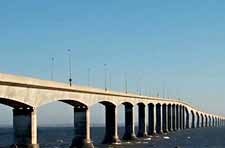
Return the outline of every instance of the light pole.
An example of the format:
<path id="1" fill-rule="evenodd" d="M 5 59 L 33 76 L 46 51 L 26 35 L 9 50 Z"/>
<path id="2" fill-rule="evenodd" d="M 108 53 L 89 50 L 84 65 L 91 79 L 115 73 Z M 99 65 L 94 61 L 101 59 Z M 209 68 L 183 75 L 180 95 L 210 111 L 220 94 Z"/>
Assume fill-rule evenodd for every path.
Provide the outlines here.
<path id="1" fill-rule="evenodd" d="M 55 60 L 53 56 L 51 59 L 51 80 L 55 79 L 54 78 L 54 60 Z"/>
<path id="2" fill-rule="evenodd" d="M 104 75 L 105 79 L 105 91 L 107 91 L 107 64 L 104 64 L 104 73 L 105 77 Z"/>
<path id="3" fill-rule="evenodd" d="M 112 86 L 111 82 L 112 84 L 112 79 L 111 72 L 109 70 L 108 73 L 109 77 L 108 75 L 109 79 L 109 88 L 107 89 L 111 89 L 111 84 Z"/>
<path id="4" fill-rule="evenodd" d="M 128 93 L 127 86 L 127 73 L 125 71 L 124 78 L 125 82 L 124 80 L 125 83 L 125 93 Z"/>
<path id="5" fill-rule="evenodd" d="M 66 50 L 68 51 L 68 55 L 69 69 L 69 85 L 72 86 L 72 72 L 71 68 L 72 70 L 71 61 L 71 49 Z"/>

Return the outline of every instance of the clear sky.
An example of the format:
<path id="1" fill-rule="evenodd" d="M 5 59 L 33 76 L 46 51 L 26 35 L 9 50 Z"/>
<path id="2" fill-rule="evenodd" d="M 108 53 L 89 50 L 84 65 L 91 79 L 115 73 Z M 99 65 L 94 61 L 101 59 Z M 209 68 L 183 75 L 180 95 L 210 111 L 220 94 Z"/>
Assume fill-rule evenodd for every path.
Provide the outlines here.
<path id="1" fill-rule="evenodd" d="M 68 78 L 68 58 L 67 49 L 72 49 L 72 75 L 74 83 L 83 85 L 87 85 L 88 73 L 90 67 L 91 85 L 95 87 L 104 87 L 104 64 L 107 64 L 108 71 L 111 75 L 112 79 L 111 89 L 118 91 L 124 91 L 124 73 L 127 73 L 128 81 L 128 90 L 134 92 L 140 87 L 143 93 L 154 95 L 158 92 L 162 96 L 181 98 L 186 101 L 190 102 L 206 111 L 225 115 L 224 109 L 225 101 L 225 6 L 225 0 L 190 0 L 186 1 L 182 0 L 122 0 L 115 0 L 111 1 L 101 0 L 78 1 L 70 0 L 65 1 L 55 0 L 41 0 L 37 1 L 31 0 L 16 0 L 12 1 L 6 0 L 0 1 L 0 72 L 17 74 L 30 76 L 43 79 L 50 79 L 51 56 L 55 58 L 54 67 L 54 80 L 63 82 L 67 82 Z M 72 108 L 61 103 L 52 103 L 41 108 L 39 112 L 39 124 L 62 123 L 66 123 L 71 122 Z M 11 108 L 0 105 L 0 124 L 5 124 L 12 123 Z M 97 123 L 100 118 L 96 116 L 96 118 L 92 118 L 93 123 Z M 94 110 L 98 112 L 99 107 L 97 104 Z M 66 109 L 70 114 L 64 113 Z M 48 116 L 52 117 L 51 121 Z"/>

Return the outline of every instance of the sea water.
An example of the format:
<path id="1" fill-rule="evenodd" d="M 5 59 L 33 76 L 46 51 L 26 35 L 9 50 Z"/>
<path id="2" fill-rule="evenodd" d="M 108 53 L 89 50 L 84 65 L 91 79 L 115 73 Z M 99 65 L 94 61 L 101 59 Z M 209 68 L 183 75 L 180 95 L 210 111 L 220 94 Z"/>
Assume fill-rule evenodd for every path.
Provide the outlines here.
<path id="1" fill-rule="evenodd" d="M 104 127 L 91 127 L 91 138 L 96 148 L 97 147 L 104 147 L 108 148 L 112 147 L 125 148 L 154 148 L 173 148 L 177 147 L 182 148 L 225 148 L 225 128 L 205 128 L 187 129 L 170 133 L 147 137 L 148 138 L 138 140 L 134 142 L 128 142 L 122 141 L 121 144 L 113 145 L 102 145 L 101 143 L 104 138 L 104 134 L 105 132 Z M 73 138 L 73 127 L 38 127 L 38 143 L 40 144 L 40 148 L 69 148 Z M 9 145 L 13 143 L 13 128 L 0 128 L 0 146 L 4 146 Z M 119 131 L 120 139 L 124 132 L 124 128 L 120 126 Z"/>

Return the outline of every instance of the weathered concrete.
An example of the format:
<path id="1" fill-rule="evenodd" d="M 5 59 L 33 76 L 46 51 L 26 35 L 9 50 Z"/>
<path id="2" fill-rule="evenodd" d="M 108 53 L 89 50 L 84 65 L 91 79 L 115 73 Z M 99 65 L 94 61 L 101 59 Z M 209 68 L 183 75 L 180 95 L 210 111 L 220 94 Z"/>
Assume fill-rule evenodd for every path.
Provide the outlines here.
<path id="1" fill-rule="evenodd" d="M 145 116 L 145 105 L 141 103 L 139 104 L 138 105 L 138 111 L 139 109 L 138 114 L 138 132 L 137 137 L 147 137 L 146 121 Z"/>
<path id="2" fill-rule="evenodd" d="M 191 112 L 192 116 L 191 128 L 195 128 L 195 114 L 192 110 Z"/>
<path id="3" fill-rule="evenodd" d="M 92 148 L 94 147 L 90 139 L 90 112 L 88 108 L 89 107 L 83 106 L 74 106 L 74 138 L 72 144 L 70 148 Z"/>
<path id="4" fill-rule="evenodd" d="M 13 120 L 14 138 L 14 142 L 17 146 L 21 147 L 38 148 L 39 146 L 37 143 L 37 131 L 36 110 L 32 108 L 16 108 L 14 109 L 13 110 Z"/>
<path id="5" fill-rule="evenodd" d="M 185 111 L 186 115 L 185 113 L 186 117 L 186 128 L 190 128 L 191 127 L 190 124 L 190 114 L 186 108 L 185 107 Z"/>
<path id="6" fill-rule="evenodd" d="M 105 103 L 104 106 L 105 104 L 105 114 L 106 112 L 105 117 L 106 120 L 105 125 L 106 123 L 105 128 L 105 137 L 102 143 L 105 144 L 109 144 L 120 143 L 119 137 L 118 137 L 117 120 L 117 111 L 116 106 L 115 106 L 112 104 Z"/>
<path id="7" fill-rule="evenodd" d="M 196 113 L 197 120 L 196 127 L 199 128 L 200 128 L 200 117 L 198 113 Z"/>
<path id="8" fill-rule="evenodd" d="M 172 121 L 173 125 L 173 129 L 174 131 L 177 130 L 177 126 L 176 123 L 177 125 L 176 118 L 176 105 L 173 104 L 172 107 L 172 117 L 173 123 Z"/>
<path id="9" fill-rule="evenodd" d="M 176 105 L 176 122 L 177 130 L 180 130 L 180 114 L 179 105 Z"/>
<path id="10" fill-rule="evenodd" d="M 205 116 L 205 127 L 208 127 L 208 119 L 206 115 Z"/>
<path id="11" fill-rule="evenodd" d="M 152 135 L 156 134 L 156 110 L 154 104 L 152 104 L 152 103 L 148 105 L 148 116 L 149 114 L 148 121 L 149 124 L 148 129 L 148 135 Z"/>
<path id="12" fill-rule="evenodd" d="M 91 145 L 90 140 L 90 118 L 89 108 L 96 103 L 100 103 L 105 105 L 106 117 L 106 130 L 104 143 L 110 143 L 108 144 L 119 142 L 117 127 L 117 107 L 125 102 L 133 106 L 138 105 L 139 107 L 139 133 L 142 137 L 146 135 L 146 127 L 145 106 L 149 105 L 149 125 L 148 133 L 155 134 L 157 129 L 157 133 L 162 133 L 162 130 L 167 131 L 170 129 L 174 130 L 192 127 L 195 128 L 196 124 L 196 113 L 203 115 L 205 119 L 205 126 L 212 124 L 215 128 L 224 124 L 224 117 L 203 112 L 200 109 L 182 101 L 174 99 L 169 99 L 157 97 L 150 97 L 133 94 L 116 92 L 107 90 L 75 85 L 71 86 L 67 84 L 18 76 L 0 73 L 0 103 L 10 106 L 15 109 L 14 114 L 15 143 L 21 143 L 21 144 L 38 146 L 37 143 L 36 109 L 43 105 L 57 101 L 61 101 L 76 106 L 74 104 L 82 104 L 87 110 L 79 111 L 75 110 L 74 115 L 74 121 L 76 125 L 75 129 L 74 146 L 78 143 Z M 126 131 L 125 135 L 130 135 L 127 137 L 134 137 L 134 122 L 131 121 L 133 116 L 130 109 L 127 108 L 125 112 L 126 124 Z M 34 111 L 30 112 L 26 110 L 33 109 Z M 162 109 L 163 104 L 167 106 Z M 171 109 L 168 108 L 171 103 Z M 184 117 L 186 117 L 186 122 L 184 121 Z M 185 112 L 186 113 L 181 109 L 185 108 Z M 183 126 L 185 122 L 187 126 Z M 137 104 L 142 104 L 141 107 Z M 153 107 L 150 107 L 151 103 Z M 24 111 L 17 111 L 22 110 Z M 75 142 L 80 141 L 82 142 Z"/>
<path id="13" fill-rule="evenodd" d="M 179 107 L 180 113 L 179 117 L 180 115 L 180 128 L 182 131 L 183 127 L 183 122 L 182 124 L 183 120 L 183 115 L 182 110 L 182 106 L 180 105 Z"/>
<path id="14" fill-rule="evenodd" d="M 162 124 L 162 106 L 159 104 L 157 104 L 156 107 L 156 131 L 158 134 L 162 134 L 163 133 Z"/>
<path id="15" fill-rule="evenodd" d="M 125 132 L 123 138 L 125 140 L 136 140 L 135 132 L 134 117 L 133 109 L 133 105 L 128 103 L 123 104 L 125 105 Z"/>
<path id="16" fill-rule="evenodd" d="M 169 104 L 167 110 L 168 108 L 168 129 L 169 131 L 173 131 L 172 124 L 173 126 L 172 113 L 172 108 L 171 104 Z"/>
<path id="17" fill-rule="evenodd" d="M 163 104 L 162 109 L 162 121 L 163 125 L 162 126 L 164 134 L 165 133 L 169 132 L 168 131 L 168 118 L 167 105 L 165 104 Z"/>
<path id="18" fill-rule="evenodd" d="M 201 126 L 203 129 L 204 125 L 204 118 L 202 114 L 201 115 Z"/>
<path id="19" fill-rule="evenodd" d="M 187 128 L 186 127 L 186 126 L 185 123 L 186 125 L 185 118 L 185 107 L 183 105 L 183 129 Z"/>

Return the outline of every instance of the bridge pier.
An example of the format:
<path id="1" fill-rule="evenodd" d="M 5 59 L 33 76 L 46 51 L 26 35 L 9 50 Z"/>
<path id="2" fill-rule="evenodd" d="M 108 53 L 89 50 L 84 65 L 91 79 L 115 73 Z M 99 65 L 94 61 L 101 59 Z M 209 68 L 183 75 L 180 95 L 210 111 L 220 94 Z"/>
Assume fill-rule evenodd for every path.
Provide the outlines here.
<path id="1" fill-rule="evenodd" d="M 196 113 L 197 117 L 197 121 L 196 126 L 198 128 L 200 128 L 200 117 L 198 113 Z"/>
<path id="2" fill-rule="evenodd" d="M 185 128 L 187 128 L 187 129 L 191 127 L 190 124 L 190 115 L 188 110 L 186 109 L 185 108 L 186 116 L 186 122 L 185 120 L 186 124 Z"/>
<path id="3" fill-rule="evenodd" d="M 204 126 L 204 121 L 202 113 L 200 116 L 201 118 L 201 128 L 205 127 Z"/>
<path id="4" fill-rule="evenodd" d="M 179 130 L 180 130 L 180 114 L 179 105 L 176 105 L 176 127 L 177 125 L 176 129 Z"/>
<path id="5" fill-rule="evenodd" d="M 80 105 L 81 106 L 74 106 L 74 138 L 71 146 L 69 147 L 72 148 L 92 148 L 94 147 L 91 141 L 90 136 L 90 112 L 88 108 L 88 107 Z"/>
<path id="6" fill-rule="evenodd" d="M 168 109 L 167 111 L 168 106 L 165 104 L 163 104 L 162 109 L 162 113 L 163 117 L 162 122 L 163 126 L 162 124 L 163 128 L 163 132 L 165 133 L 168 133 Z"/>
<path id="7" fill-rule="evenodd" d="M 162 122 L 162 105 L 161 104 L 157 104 L 156 107 L 156 116 L 157 114 L 156 119 L 156 130 L 158 134 L 162 134 L 163 133 Z"/>
<path id="8" fill-rule="evenodd" d="M 125 132 L 123 138 L 125 140 L 134 140 L 136 139 L 135 132 L 134 120 L 133 105 L 129 104 L 125 104 Z"/>
<path id="9" fill-rule="evenodd" d="M 105 118 L 106 120 L 105 125 L 106 123 L 105 130 L 105 137 L 102 143 L 105 144 L 109 144 L 120 143 L 120 141 L 118 135 L 117 117 L 117 111 L 116 106 L 115 106 L 112 104 L 105 104 Z"/>
<path id="10" fill-rule="evenodd" d="M 184 106 L 182 107 L 183 111 L 182 114 L 183 112 L 183 129 L 185 129 L 186 128 L 185 123 L 186 123 L 185 120 L 185 107 Z"/>
<path id="11" fill-rule="evenodd" d="M 138 105 L 138 132 L 137 137 L 147 137 L 146 121 L 145 116 L 145 105 L 141 103 L 139 104 Z"/>
<path id="12" fill-rule="evenodd" d="M 24 108 L 20 107 L 22 108 L 17 108 L 13 109 L 13 120 L 14 138 L 14 143 L 18 146 L 24 148 L 39 148 L 39 146 L 37 143 L 37 121 L 36 110 L 32 108 Z"/>
<path id="13" fill-rule="evenodd" d="M 191 128 L 195 128 L 195 113 L 194 115 L 193 111 L 191 111 L 192 115 Z"/>
<path id="14" fill-rule="evenodd" d="M 173 131 L 172 124 L 173 126 L 172 113 L 172 108 L 171 104 L 169 104 L 167 110 L 168 108 L 168 129 L 169 131 Z"/>
<path id="15" fill-rule="evenodd" d="M 148 117 L 149 115 L 148 120 L 149 125 L 148 128 L 148 135 L 155 135 L 156 133 L 156 106 L 155 105 L 151 103 L 151 104 L 148 105 Z"/>
<path id="16" fill-rule="evenodd" d="M 179 107 L 180 109 L 180 128 L 182 131 L 183 127 L 183 112 L 181 104 Z"/>
<path id="17" fill-rule="evenodd" d="M 176 125 L 176 105 L 172 105 L 172 124 L 173 122 L 172 126 L 174 131 L 176 131 L 177 130 Z"/>
<path id="18" fill-rule="evenodd" d="M 208 127 L 211 127 L 211 117 L 209 115 L 208 120 Z"/>
<path id="19" fill-rule="evenodd" d="M 219 126 L 218 125 L 217 122 L 217 118 L 215 116 L 215 127 Z"/>

